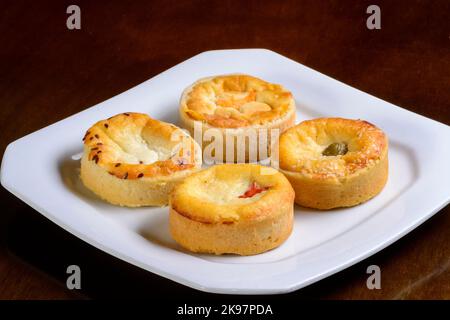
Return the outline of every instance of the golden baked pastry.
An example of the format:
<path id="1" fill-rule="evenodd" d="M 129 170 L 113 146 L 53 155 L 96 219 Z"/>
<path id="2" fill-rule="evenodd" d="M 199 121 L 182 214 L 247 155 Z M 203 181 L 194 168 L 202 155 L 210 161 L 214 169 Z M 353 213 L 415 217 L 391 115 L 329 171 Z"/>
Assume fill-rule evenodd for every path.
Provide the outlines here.
<path id="1" fill-rule="evenodd" d="M 174 125 L 155 120 L 144 114 L 136 113 L 123 113 L 105 120 L 99 121 L 89 129 L 83 139 L 84 143 L 84 152 L 81 162 L 81 179 L 86 187 L 102 198 L 113 204 L 132 207 L 143 206 L 160 206 L 168 204 L 168 195 L 176 182 L 201 168 L 201 150 L 194 140 L 190 136 Z"/>
<path id="2" fill-rule="evenodd" d="M 302 206 L 320 209 L 354 206 L 368 200 L 381 192 L 386 183 L 388 175 L 388 138 L 379 128 L 365 121 L 339 118 L 321 118 L 303 122 L 291 128 L 281 135 L 279 145 L 280 166 L 281 170 L 290 181 L 296 193 L 295 202 Z"/>
<path id="3" fill-rule="evenodd" d="M 241 161 L 262 159 L 270 156 L 270 130 L 277 129 L 281 133 L 295 123 L 295 102 L 291 93 L 281 85 L 273 84 L 249 75 L 237 74 L 233 74 L 205 78 L 199 80 L 184 90 L 180 102 L 180 114 L 182 126 L 190 131 L 192 136 L 197 137 L 194 133 L 194 122 L 200 123 L 201 134 L 200 138 L 204 149 L 211 140 L 204 135 L 207 130 L 214 128 L 222 135 L 223 147 L 221 151 L 223 158 L 218 155 L 218 160 L 238 161 L 237 145 L 244 146 Z M 251 129 L 255 134 L 254 144 L 255 148 L 254 157 L 249 154 L 250 145 L 248 139 Z M 234 150 L 234 154 L 226 158 L 227 144 L 226 135 L 230 136 L 229 141 L 234 144 L 227 150 Z M 259 149 L 259 133 L 264 134 L 269 141 Z M 219 150 L 214 150 L 211 155 L 216 156 L 214 151 L 219 152 Z M 204 157 L 208 158 L 208 154 L 204 152 Z M 260 129 L 267 129 L 267 133 Z"/>
<path id="4" fill-rule="evenodd" d="M 202 253 L 250 255 L 257 254 L 275 248 L 285 241 L 291 233 L 293 224 L 293 210 L 294 192 L 288 180 L 279 172 L 272 168 L 249 164 L 224 164 L 214 166 L 196 173 L 187 178 L 175 186 L 170 196 L 170 212 L 169 221 L 171 235 L 179 244 L 190 251 Z"/>

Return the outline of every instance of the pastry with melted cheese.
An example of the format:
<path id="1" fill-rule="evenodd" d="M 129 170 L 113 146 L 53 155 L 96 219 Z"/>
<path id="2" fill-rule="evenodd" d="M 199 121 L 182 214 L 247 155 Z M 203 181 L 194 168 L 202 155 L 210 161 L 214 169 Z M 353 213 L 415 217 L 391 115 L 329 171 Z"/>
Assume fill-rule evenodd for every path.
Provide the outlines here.
<path id="1" fill-rule="evenodd" d="M 256 155 L 253 160 L 261 159 L 270 156 L 271 136 L 271 131 L 276 128 L 280 134 L 295 123 L 295 104 L 292 94 L 281 85 L 273 84 L 249 75 L 239 74 L 232 74 L 205 78 L 199 80 L 184 90 L 180 102 L 180 114 L 182 125 L 194 135 L 194 122 L 199 122 L 202 134 L 202 145 L 204 149 L 207 145 L 208 139 L 204 139 L 204 133 L 209 129 L 218 129 L 222 136 L 223 146 L 223 159 L 227 161 L 238 161 L 238 153 L 237 148 L 244 143 L 243 151 L 246 161 L 253 159 L 249 154 L 250 145 L 248 132 L 252 129 L 255 134 L 255 151 Z M 233 146 L 228 146 L 228 150 L 234 150 L 234 156 L 226 158 L 227 146 L 232 140 Z M 266 137 L 261 145 L 259 141 L 262 134 Z M 229 138 L 228 143 L 226 138 L 227 134 Z"/>
<path id="2" fill-rule="evenodd" d="M 291 128 L 281 135 L 279 145 L 280 166 L 281 170 L 290 181 L 296 193 L 295 202 L 302 206 L 319 209 L 328 209 L 353 206 L 366 201 L 380 193 L 386 183 L 388 176 L 388 138 L 379 128 L 365 121 L 339 118 L 321 118 L 303 122 Z"/>
<path id="3" fill-rule="evenodd" d="M 151 118 L 147 115 L 138 113 L 123 113 L 105 120 L 99 121 L 90 128 L 83 139 L 84 143 L 84 151 L 81 163 L 81 179 L 85 186 L 99 196 L 112 204 L 131 207 L 146 206 L 157 206 L 168 205 L 168 195 L 176 182 L 196 171 L 201 167 L 201 150 L 194 140 L 182 130 L 171 124 L 165 123 Z"/>
<path id="4" fill-rule="evenodd" d="M 190 176 L 175 186 L 170 196 L 170 210 L 169 221 L 171 235 L 181 246 L 193 252 L 218 254 L 254 255 L 275 248 L 285 241 L 290 235 L 293 225 L 293 214 L 294 192 L 288 180 L 279 172 L 272 168 L 249 164 L 224 164 L 214 166 L 196 173 Z"/>

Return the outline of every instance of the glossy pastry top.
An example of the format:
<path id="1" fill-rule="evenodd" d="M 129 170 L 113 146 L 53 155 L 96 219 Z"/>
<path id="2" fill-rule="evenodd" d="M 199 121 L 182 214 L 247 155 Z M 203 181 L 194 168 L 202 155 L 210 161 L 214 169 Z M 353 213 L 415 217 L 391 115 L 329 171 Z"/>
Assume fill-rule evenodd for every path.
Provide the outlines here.
<path id="1" fill-rule="evenodd" d="M 124 179 L 135 179 L 155 177 L 193 168 L 201 165 L 201 156 L 199 148 L 195 141 L 180 129 L 173 125 L 153 119 L 147 115 L 139 113 L 122 113 L 105 120 L 100 121 L 93 125 L 86 133 L 83 139 L 85 147 L 89 151 L 88 160 L 93 161 L 112 175 Z"/>
<path id="2" fill-rule="evenodd" d="M 388 147 L 388 138 L 379 128 L 368 122 L 360 120 L 354 120 L 339 118 L 322 118 L 318 119 L 305 121 L 289 129 L 280 136 L 280 169 L 296 172 L 319 179 L 338 178 L 345 178 L 360 171 L 371 167 L 386 154 Z"/>
<path id="3" fill-rule="evenodd" d="M 280 85 L 269 83 L 258 78 L 247 75 L 236 74 L 232 75 L 225 75 L 202 79 L 195 83 L 184 92 L 181 101 L 181 112 L 185 112 L 191 119 L 205 122 L 214 127 L 227 128 L 235 128 L 244 127 L 252 125 L 261 125 L 278 119 L 294 112 L 295 106 L 292 94 Z"/>
<path id="4" fill-rule="evenodd" d="M 285 205 L 293 205 L 294 192 L 290 184 L 283 174 L 272 168 L 249 164 L 224 164 L 214 166 L 191 175 L 175 187 L 170 198 L 171 207 L 182 215 L 196 221 L 207 223 L 233 223 L 239 221 L 263 219 L 273 212 L 273 208 Z"/>

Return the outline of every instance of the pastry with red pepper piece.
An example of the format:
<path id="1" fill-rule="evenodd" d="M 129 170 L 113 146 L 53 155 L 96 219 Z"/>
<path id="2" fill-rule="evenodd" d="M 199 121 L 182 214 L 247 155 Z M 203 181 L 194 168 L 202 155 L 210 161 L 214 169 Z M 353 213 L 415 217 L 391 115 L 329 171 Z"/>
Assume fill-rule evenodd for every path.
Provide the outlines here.
<path id="1" fill-rule="evenodd" d="M 214 166 L 191 175 L 175 186 L 171 194 L 169 203 L 170 209 L 169 220 L 170 232 L 175 241 L 189 251 L 200 253 L 250 255 L 258 254 L 275 248 L 282 244 L 290 235 L 293 227 L 293 216 L 294 192 L 288 180 L 279 172 L 275 169 L 254 164 L 223 164 Z"/>
<path id="2" fill-rule="evenodd" d="M 108 119 L 97 122 L 86 133 L 83 139 L 84 143 L 84 151 L 81 163 L 81 179 L 85 186 L 103 199 L 113 204 L 132 207 L 147 206 L 162 206 L 168 204 L 168 196 L 175 183 L 196 171 L 200 169 L 202 163 L 201 156 L 201 151 L 198 145 L 189 135 L 179 128 L 173 125 L 153 119 L 145 114 L 131 112 L 119 114 Z"/>

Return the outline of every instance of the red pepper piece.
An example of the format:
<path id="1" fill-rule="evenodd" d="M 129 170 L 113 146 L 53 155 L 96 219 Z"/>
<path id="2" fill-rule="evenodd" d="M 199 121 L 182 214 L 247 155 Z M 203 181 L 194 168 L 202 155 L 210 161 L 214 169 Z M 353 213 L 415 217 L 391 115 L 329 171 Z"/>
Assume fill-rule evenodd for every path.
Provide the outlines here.
<path id="1" fill-rule="evenodd" d="M 268 189 L 266 188 L 265 188 L 257 186 L 256 182 L 254 182 L 250 185 L 249 189 L 242 195 L 238 197 L 241 198 L 248 198 L 253 197 L 253 196 L 266 190 Z"/>

